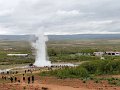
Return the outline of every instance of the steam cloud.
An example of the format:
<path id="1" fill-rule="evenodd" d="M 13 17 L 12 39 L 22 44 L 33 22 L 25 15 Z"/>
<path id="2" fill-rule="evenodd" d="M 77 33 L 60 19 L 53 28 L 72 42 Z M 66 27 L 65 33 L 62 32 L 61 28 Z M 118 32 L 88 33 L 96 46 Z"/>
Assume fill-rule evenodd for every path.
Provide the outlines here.
<path id="1" fill-rule="evenodd" d="M 46 50 L 46 46 L 45 41 L 46 43 L 47 39 L 42 31 L 40 31 L 39 34 L 36 34 L 37 39 L 33 46 L 34 46 L 34 47 L 36 50 L 36 57 L 34 65 L 38 67 L 51 66 L 51 62 L 48 60 Z"/>

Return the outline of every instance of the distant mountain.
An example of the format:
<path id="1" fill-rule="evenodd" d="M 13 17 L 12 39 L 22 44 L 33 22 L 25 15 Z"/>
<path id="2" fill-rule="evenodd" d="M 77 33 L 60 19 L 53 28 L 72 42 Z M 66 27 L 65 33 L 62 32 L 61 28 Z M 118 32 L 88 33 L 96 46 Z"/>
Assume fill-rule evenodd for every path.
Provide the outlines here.
<path id="1" fill-rule="evenodd" d="M 77 34 L 75 35 L 48 35 L 48 39 L 51 41 L 52 40 L 69 40 L 84 39 L 120 39 L 120 34 Z M 15 41 L 32 41 L 36 39 L 34 35 L 0 35 L 0 40 Z"/>
<path id="2" fill-rule="evenodd" d="M 25 40 L 23 41 L 30 40 L 30 35 L 0 35 L 0 40 L 15 41 L 20 41 Z"/>
<path id="3" fill-rule="evenodd" d="M 63 40 L 67 39 L 68 40 L 81 39 L 120 39 L 120 34 L 77 34 L 75 35 L 48 35 L 49 40 Z"/>

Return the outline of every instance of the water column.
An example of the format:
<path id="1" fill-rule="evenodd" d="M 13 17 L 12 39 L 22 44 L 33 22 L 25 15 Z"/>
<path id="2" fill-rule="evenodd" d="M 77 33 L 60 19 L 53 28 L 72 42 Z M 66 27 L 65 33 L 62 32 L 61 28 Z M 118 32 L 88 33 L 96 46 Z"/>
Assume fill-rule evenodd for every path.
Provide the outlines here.
<path id="1" fill-rule="evenodd" d="M 36 56 L 34 65 L 38 67 L 51 66 L 51 62 L 48 60 L 47 60 L 46 56 L 47 58 L 46 49 L 46 38 L 44 34 L 45 33 L 41 33 L 38 35 L 37 33 L 37 38 L 39 39 L 37 39 L 35 44 L 37 45 L 35 45 L 36 51 Z"/>

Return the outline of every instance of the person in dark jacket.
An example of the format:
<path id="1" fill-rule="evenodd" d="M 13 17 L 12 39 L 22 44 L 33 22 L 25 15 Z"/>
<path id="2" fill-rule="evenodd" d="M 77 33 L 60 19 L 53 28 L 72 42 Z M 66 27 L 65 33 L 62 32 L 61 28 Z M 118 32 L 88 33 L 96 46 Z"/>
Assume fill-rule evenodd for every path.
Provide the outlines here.
<path id="1" fill-rule="evenodd" d="M 34 83 L 34 75 L 32 75 L 32 83 Z"/>
<path id="2" fill-rule="evenodd" d="M 23 82 L 25 82 L 25 76 L 23 76 Z"/>
<path id="3" fill-rule="evenodd" d="M 20 83 L 20 80 L 18 80 L 18 83 Z"/>
<path id="4" fill-rule="evenodd" d="M 15 77 L 15 82 L 17 82 L 17 77 Z"/>
<path id="5" fill-rule="evenodd" d="M 25 69 L 25 73 L 26 75 L 26 71 Z"/>
<path id="6" fill-rule="evenodd" d="M 10 77 L 11 83 L 13 83 L 13 77 Z"/>
<path id="7" fill-rule="evenodd" d="M 28 77 L 28 84 L 30 84 L 30 77 Z"/>

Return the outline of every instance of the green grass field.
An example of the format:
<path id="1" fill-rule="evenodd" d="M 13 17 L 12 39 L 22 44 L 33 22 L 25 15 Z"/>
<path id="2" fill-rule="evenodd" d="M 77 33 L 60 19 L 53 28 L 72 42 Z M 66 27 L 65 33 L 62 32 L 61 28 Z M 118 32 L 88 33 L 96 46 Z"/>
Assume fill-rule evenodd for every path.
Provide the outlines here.
<path id="1" fill-rule="evenodd" d="M 96 51 L 120 51 L 120 40 L 118 39 L 109 39 L 111 40 L 105 39 L 87 39 L 83 40 L 72 40 L 54 41 L 49 41 L 45 44 L 47 44 L 47 52 L 50 59 L 50 61 L 55 62 L 76 62 L 87 61 L 96 60 L 100 60 L 100 57 L 84 55 L 77 55 L 77 53 L 92 53 Z M 5 64 L 6 66 L 20 64 L 26 64 L 33 63 L 35 60 L 35 56 L 31 54 L 36 51 L 32 49 L 31 50 L 31 46 L 30 42 L 22 41 L 0 41 L 0 66 L 2 66 L 2 68 Z M 10 53 L 25 53 L 30 55 L 27 57 L 14 57 L 16 56 L 11 57 L 6 55 Z M 115 59 L 119 60 L 120 58 L 119 56 L 117 57 L 110 56 L 106 56 L 105 59 L 115 60 Z"/>

